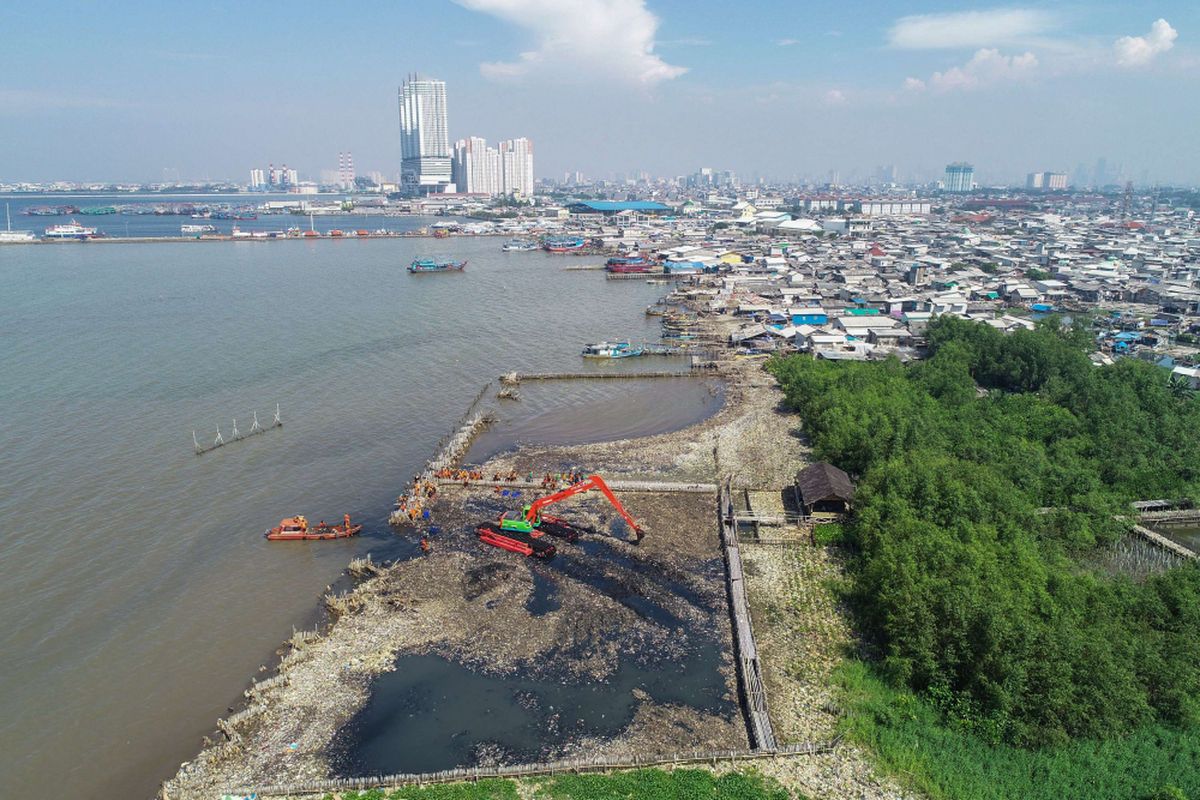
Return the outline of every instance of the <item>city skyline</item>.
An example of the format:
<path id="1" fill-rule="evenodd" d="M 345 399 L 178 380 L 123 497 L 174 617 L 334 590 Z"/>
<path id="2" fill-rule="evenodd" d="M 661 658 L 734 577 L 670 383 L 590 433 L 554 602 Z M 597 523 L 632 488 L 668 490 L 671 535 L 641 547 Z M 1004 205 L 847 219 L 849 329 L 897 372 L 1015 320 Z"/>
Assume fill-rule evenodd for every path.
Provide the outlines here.
<path id="1" fill-rule="evenodd" d="M 837 173 L 844 182 L 866 182 L 881 164 L 897 165 L 901 181 L 937 180 L 949 162 L 973 163 L 978 184 L 1023 185 L 1030 171 L 1093 175 L 1097 160 L 1111 165 L 1112 180 L 1189 185 L 1200 181 L 1200 161 L 1187 132 L 1200 124 L 1200 108 L 1180 99 L 1194 96 L 1200 65 L 1191 37 L 1199 12 L 1183 2 L 1090 5 L 1086 14 L 1043 3 L 1010 7 L 971 3 L 954 13 L 930 3 L 862 3 L 854 10 L 758 3 L 732 18 L 716 3 L 579 0 L 549 4 L 529 0 L 466 0 L 431 5 L 419 17 L 383 3 L 358 6 L 341 20 L 355 27 L 398 31 L 394 41 L 330 48 L 322 27 L 309 23 L 323 6 L 300 2 L 284 17 L 274 9 L 217 4 L 202 20 L 147 3 L 129 3 L 122 15 L 68 2 L 62 10 L 81 22 L 68 42 L 36 8 L 0 9 L 0 24 L 23 33 L 0 57 L 6 78 L 0 81 L 0 180 L 203 180 L 244 178 L 272 153 L 311 176 L 332 167 L 331 154 L 352 150 L 361 169 L 391 176 L 401 171 L 395 88 L 413 71 L 436 76 L 452 87 L 447 142 L 478 135 L 491 142 L 526 136 L 538 142 L 537 178 L 577 171 L 596 176 L 645 171 L 661 176 L 688 175 L 703 164 L 782 181 Z"/>

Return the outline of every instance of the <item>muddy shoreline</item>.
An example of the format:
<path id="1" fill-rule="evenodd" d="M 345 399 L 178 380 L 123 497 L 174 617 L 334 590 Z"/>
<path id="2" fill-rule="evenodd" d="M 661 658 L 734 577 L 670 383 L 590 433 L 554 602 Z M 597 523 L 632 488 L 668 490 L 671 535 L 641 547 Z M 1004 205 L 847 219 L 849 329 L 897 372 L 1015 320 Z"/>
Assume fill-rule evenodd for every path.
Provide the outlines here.
<path id="1" fill-rule="evenodd" d="M 491 487 L 442 487 L 433 510 L 439 530 L 430 553 L 386 566 L 367 565 L 353 590 L 326 598 L 334 620 L 319 637 L 287 643 L 273 685 L 248 689 L 246 707 L 220 737 L 162 786 L 164 797 L 207 797 L 229 788 L 295 782 L 336 776 L 345 764 L 338 737 L 369 702 L 372 683 L 405 655 L 436 654 L 484 674 L 504 675 L 521 669 L 556 681 L 605 682 L 623 662 L 668 663 L 699 647 L 717 647 L 716 667 L 724 687 L 722 711 L 712 713 L 635 694 L 632 722 L 614 738 L 573 735 L 551 740 L 540 755 L 546 760 L 584 754 L 602 756 L 667 754 L 683 750 L 745 748 L 748 743 L 740 709 L 716 528 L 716 497 L 705 494 L 634 493 L 622 498 L 651 532 L 640 546 L 628 544 L 611 511 L 590 495 L 569 510 L 572 518 L 599 531 L 561 549 L 551 609 L 533 613 L 545 600 L 543 565 L 477 543 L 472 524 L 507 507 Z M 575 446 L 517 447 L 481 465 L 485 474 L 512 469 L 538 474 L 579 467 L 616 478 L 715 482 L 717 475 L 735 466 L 764 482 L 791 470 L 794 462 L 769 456 L 779 443 L 760 433 L 763 415 L 773 415 L 778 399 L 755 388 L 771 384 L 758 362 L 730 362 L 719 372 L 725 382 L 725 403 L 713 417 L 679 431 L 637 439 Z M 476 763 L 509 763 L 502 747 L 477 753 Z M 398 533 L 416 543 L 420 533 L 412 528 Z"/>

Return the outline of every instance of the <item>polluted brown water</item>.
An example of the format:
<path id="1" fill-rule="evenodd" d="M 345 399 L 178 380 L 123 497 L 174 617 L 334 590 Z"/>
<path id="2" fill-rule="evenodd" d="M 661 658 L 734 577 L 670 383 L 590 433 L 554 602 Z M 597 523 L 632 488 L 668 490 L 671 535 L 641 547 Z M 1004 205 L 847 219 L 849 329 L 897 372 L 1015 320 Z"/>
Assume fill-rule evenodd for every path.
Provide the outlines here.
<path id="1" fill-rule="evenodd" d="M 648 368 L 646 363 L 592 365 L 579 358 L 584 343 L 616 337 L 654 341 L 659 328 L 643 309 L 666 290 L 636 281 L 606 282 L 601 273 L 564 271 L 574 261 L 541 253 L 502 253 L 495 237 L 308 243 L 0 248 L 0 294 L 7 300 L 0 322 L 0 463 L 4 558 L 0 560 L 0 601 L 13 623 L 0 631 L 0 798 L 37 793 L 53 773 L 56 792 L 73 797 L 149 796 L 199 745 L 294 628 L 314 624 L 319 596 L 352 559 L 370 552 L 377 561 L 411 556 L 412 542 L 393 535 L 385 523 L 393 499 L 427 459 L 482 385 L 502 373 Z M 674 380 L 645 385 L 641 428 L 594 409 L 618 408 L 631 387 L 618 380 L 520 387 L 529 400 L 502 401 L 516 436 L 549 423 L 554 437 L 611 438 L 687 424 L 707 413 L 705 381 Z M 268 543 L 263 530 L 296 513 L 333 522 L 346 513 L 366 524 L 362 535 L 344 541 Z M 247 431 L 254 412 L 266 423 L 279 402 L 284 427 L 196 457 L 191 440 L 211 441 L 219 424 L 227 436 L 234 418 Z M 422 256 L 470 259 L 463 274 L 410 276 L 403 265 Z M 654 370 L 684 362 L 656 357 Z M 492 447 L 512 446 L 502 435 Z"/>
<path id="2" fill-rule="evenodd" d="M 624 735 L 644 706 L 681 708 L 736 724 L 741 714 L 722 666 L 724 645 L 713 634 L 727 623 L 723 594 L 711 590 L 722 585 L 720 559 L 694 564 L 689 576 L 629 548 L 623 523 L 594 526 L 576 508 L 565 512 L 582 532 L 577 541 L 557 540 L 558 554 L 542 562 L 504 553 L 494 560 L 462 525 L 453 525 L 440 536 L 437 546 L 462 549 L 483 562 L 469 573 L 467 599 L 479 598 L 516 573 L 530 573 L 531 588 L 524 606 L 533 625 L 562 613 L 597 626 L 597 637 L 556 644 L 543 651 L 526 651 L 523 661 L 503 669 L 473 656 L 470 642 L 461 643 L 456 654 L 472 663 L 449 657 L 444 648 L 398 655 L 393 669 L 374 678 L 367 703 L 335 737 L 330 760 L 338 773 L 346 776 L 435 771 L 454 767 L 549 760 L 563 756 L 584 742 L 602 745 Z M 463 504 L 466 515 L 492 519 L 505 507 L 506 497 L 475 496 Z M 634 615 L 619 624 L 605 625 L 600 612 L 580 595 L 613 601 Z M 574 668 L 603 649 L 614 654 L 600 677 Z M 670 642 L 670 647 L 642 647 L 644 631 L 656 631 Z M 671 750 L 671 741 L 658 741 L 655 746 Z M 520 629 L 506 633 L 519 641 Z"/>

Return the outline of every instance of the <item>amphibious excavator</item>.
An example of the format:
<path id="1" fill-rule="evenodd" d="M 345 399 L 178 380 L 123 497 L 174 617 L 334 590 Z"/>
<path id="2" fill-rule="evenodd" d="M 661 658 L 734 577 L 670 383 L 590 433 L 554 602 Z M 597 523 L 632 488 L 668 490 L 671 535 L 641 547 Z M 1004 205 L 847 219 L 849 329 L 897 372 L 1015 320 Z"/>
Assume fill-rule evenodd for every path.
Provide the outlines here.
<path id="1" fill-rule="evenodd" d="M 477 529 L 480 540 L 491 545 L 529 556 L 548 558 L 555 554 L 557 548 L 542 539 L 546 534 L 573 542 L 583 529 L 560 517 L 542 513 L 541 509 L 592 489 L 599 489 L 634 531 L 634 543 L 640 542 L 645 534 L 644 530 L 625 509 L 607 485 L 599 475 L 593 475 L 558 492 L 540 498 L 524 506 L 522 510 L 505 512 L 496 523 L 488 522 L 480 524 Z"/>

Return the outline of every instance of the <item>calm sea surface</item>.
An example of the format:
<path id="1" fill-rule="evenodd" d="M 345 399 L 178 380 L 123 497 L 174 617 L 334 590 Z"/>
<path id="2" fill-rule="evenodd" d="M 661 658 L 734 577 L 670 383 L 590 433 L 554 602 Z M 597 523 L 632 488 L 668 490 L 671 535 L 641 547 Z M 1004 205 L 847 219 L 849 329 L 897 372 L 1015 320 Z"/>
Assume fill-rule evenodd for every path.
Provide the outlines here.
<path id="1" fill-rule="evenodd" d="M 0 608 L 0 797 L 21 797 L 49 784 L 69 797 L 146 796 L 187 757 L 292 628 L 312 624 L 318 597 L 356 554 L 403 555 L 413 544 L 389 532 L 385 520 L 391 501 L 486 380 L 508 370 L 663 369 L 682 364 L 666 358 L 594 365 L 577 355 L 585 342 L 614 337 L 655 340 L 658 326 L 642 310 L 665 290 L 639 281 L 605 282 L 602 273 L 563 271 L 588 259 L 499 251 L 500 239 L 406 240 L 0 247 Z M 529 441 L 566 441 L 634 435 L 682 426 L 714 410 L 708 381 L 620 382 L 522 386 L 526 401 L 505 403 L 500 428 Z M 316 546 L 267 544 L 261 532 L 292 512 L 333 521 L 346 511 L 367 525 L 362 538 Z M 192 430 L 203 442 L 233 426 L 248 431 L 253 411 L 267 424 L 278 402 L 285 426 L 197 457 L 192 453 Z M 409 276 L 402 267 L 418 255 L 467 257 L 471 264 L 463 274 Z M 430 220 L 392 220 L 396 229 Z M 488 449 L 512 445 L 493 438 Z"/>

